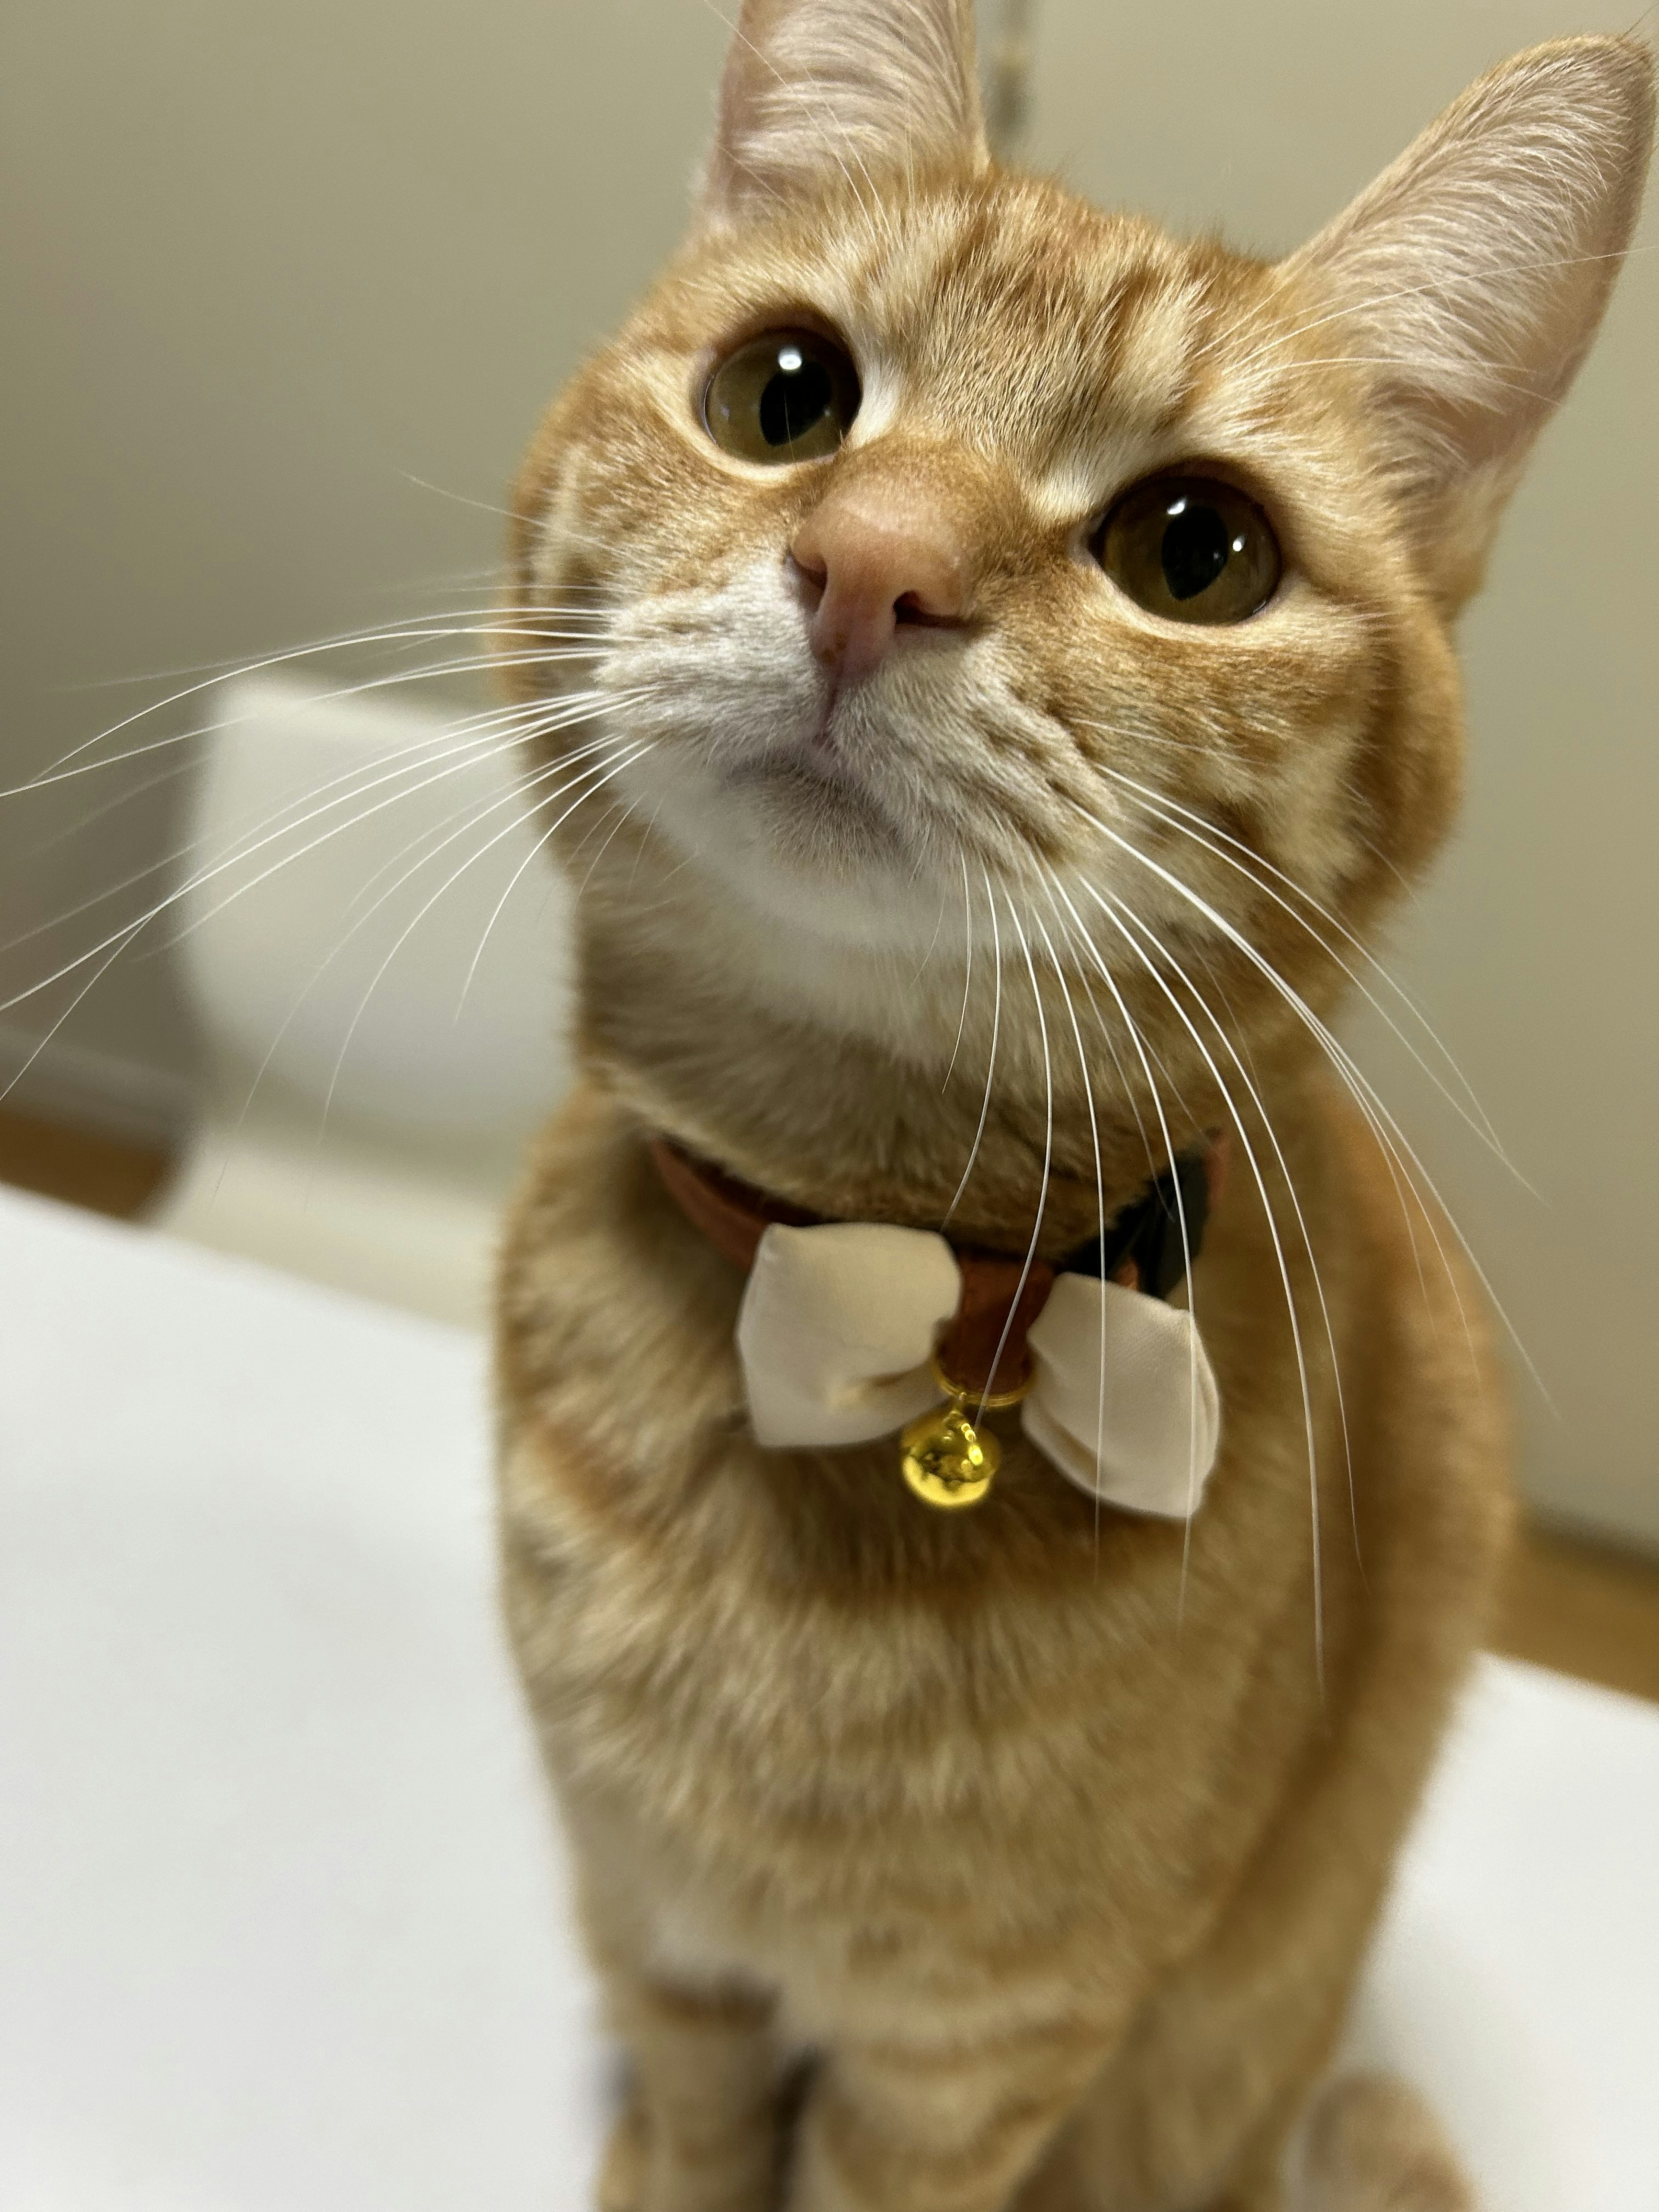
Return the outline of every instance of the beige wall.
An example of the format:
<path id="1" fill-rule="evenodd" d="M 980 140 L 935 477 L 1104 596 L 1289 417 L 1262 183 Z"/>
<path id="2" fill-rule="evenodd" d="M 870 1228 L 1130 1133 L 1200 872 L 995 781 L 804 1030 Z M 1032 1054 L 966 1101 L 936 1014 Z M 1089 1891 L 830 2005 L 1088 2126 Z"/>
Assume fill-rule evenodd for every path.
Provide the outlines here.
<path id="1" fill-rule="evenodd" d="M 1558 1514 L 1659 1539 L 1659 1035 L 1653 823 L 1659 815 L 1659 228 L 1649 215 L 1598 346 L 1515 503 L 1486 594 L 1464 624 L 1474 749 L 1463 834 L 1420 906 L 1402 919 L 1392 965 L 1422 1000 L 1479 1094 L 1536 1198 L 1484 1157 L 1399 1054 L 1377 1048 L 1375 1023 L 1362 1025 L 1366 1063 L 1424 1148 L 1554 1402 L 1525 1382 L 1516 1395 L 1528 1486 Z M 1316 228 L 1476 73 L 1522 45 L 1575 31 L 1621 27 L 1624 17 L 1559 0 L 1397 0 L 1385 9 L 1290 0 L 1246 9 L 1202 0 L 1178 9 L 1101 7 L 1096 0 L 1042 0 L 1031 155 L 1059 165 L 1092 196 L 1196 224 L 1218 220 L 1235 241 L 1274 252 Z"/>
<path id="2" fill-rule="evenodd" d="M 262 649 L 466 598 L 498 541 L 495 503 L 545 392 L 616 314 L 672 237 L 705 123 L 723 28 L 704 0 L 264 1 L 261 6 L 11 0 L 0 56 L 5 484 L 0 757 L 13 781 L 151 694 L 76 688 Z M 1605 338 L 1522 494 L 1488 594 L 1467 624 L 1474 748 L 1467 830 L 1434 889 L 1400 931 L 1398 957 L 1540 1196 L 1534 1199 L 1455 1134 L 1420 1081 L 1378 1052 L 1377 1072 L 1426 1146 L 1557 1402 L 1522 1397 L 1525 1460 L 1534 1492 L 1565 1514 L 1659 1537 L 1659 1158 L 1650 824 L 1659 811 L 1654 599 L 1659 267 L 1644 250 L 1628 271 Z M 1032 153 L 1092 192 L 1276 249 L 1315 228 L 1479 69 L 1526 42 L 1608 20 L 1564 0 L 1402 0 L 1383 10 L 1307 0 L 1190 0 L 1180 9 L 1041 0 Z M 0 939 L 46 920 L 164 850 L 173 787 L 161 786 L 46 846 L 118 788 L 91 782 L 0 806 Z M 181 1070 L 188 1046 L 164 961 L 122 963 L 64 1034 L 123 1066 Z M 3 956 L 12 988 L 69 933 Z"/>
<path id="3" fill-rule="evenodd" d="M 442 605 L 476 605 L 501 535 L 495 504 L 550 390 L 616 319 L 677 234 L 726 34 L 700 0 L 11 0 L 0 12 L 4 546 L 0 579 L 0 783 L 33 770 L 168 686 L 84 687 L 208 660 L 231 660 Z M 117 787 L 112 777 L 10 803 L 0 816 L 0 943 L 66 908 L 163 849 L 176 785 L 144 795 L 46 851 L 39 848 Z M 165 963 L 123 962 L 64 1033 L 83 1044 L 170 1069 L 188 1048 Z M 40 973 L 38 944 L 0 957 L 1 998 Z M 36 1023 L 27 1006 L 0 1023 Z"/>

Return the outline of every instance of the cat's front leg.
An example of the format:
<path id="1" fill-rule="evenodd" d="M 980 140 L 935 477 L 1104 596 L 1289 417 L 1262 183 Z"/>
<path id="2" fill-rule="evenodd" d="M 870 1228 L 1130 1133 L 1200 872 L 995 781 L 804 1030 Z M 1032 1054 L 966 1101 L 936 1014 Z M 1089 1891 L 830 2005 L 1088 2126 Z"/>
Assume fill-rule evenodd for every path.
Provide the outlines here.
<path id="1" fill-rule="evenodd" d="M 957 2043 L 887 2041 L 830 2050 L 817 2072 L 801 2121 L 787 2212 L 1006 2212 L 1108 2056 L 1109 2039 L 1096 2024 L 1071 2020 Z"/>
<path id="2" fill-rule="evenodd" d="M 608 2015 L 627 2047 L 633 2075 L 629 2107 L 617 2125 L 600 2191 L 600 2212 L 766 2212 L 774 2201 L 777 2164 L 777 2085 L 768 2002 L 742 1991 L 692 1991 L 647 1978 L 612 1973 L 607 1977 Z"/>

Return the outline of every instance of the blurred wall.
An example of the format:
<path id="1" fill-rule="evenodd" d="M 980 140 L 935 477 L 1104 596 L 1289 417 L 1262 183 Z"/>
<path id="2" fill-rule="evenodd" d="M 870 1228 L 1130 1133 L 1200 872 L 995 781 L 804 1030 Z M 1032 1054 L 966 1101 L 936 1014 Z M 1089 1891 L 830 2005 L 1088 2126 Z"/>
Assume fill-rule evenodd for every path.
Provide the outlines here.
<path id="1" fill-rule="evenodd" d="M 0 13 L 0 296 L 5 302 L 0 786 L 38 771 L 109 723 L 176 688 L 153 674 L 257 655 L 434 609 L 486 605 L 507 481 L 550 391 L 612 324 L 677 236 L 726 34 L 701 0 L 12 0 Z M 174 842 L 181 780 L 153 783 L 178 757 L 175 748 L 3 805 L 0 945 L 76 906 Z M 167 960 L 128 955 L 64 1026 L 70 1089 L 82 1065 L 164 1114 L 177 1089 L 129 1079 L 132 1066 L 175 1075 L 188 1066 L 188 1036 Z M 89 944 L 110 907 L 0 954 L 3 1000 Z M 0 1012 L 0 1024 L 36 1033 L 68 1003 L 61 989 Z M 191 726 L 184 710 L 149 719 L 123 738 L 146 745 Z M 348 653 L 307 672 L 346 680 L 366 662 Z"/>
<path id="2" fill-rule="evenodd" d="M 1653 967 L 1659 904 L 1651 844 L 1659 805 L 1659 548 L 1652 518 L 1659 510 L 1659 195 L 1656 196 L 1592 356 L 1514 502 L 1485 594 L 1464 619 L 1472 746 L 1463 831 L 1424 898 L 1403 916 L 1389 959 L 1457 1058 L 1535 1197 L 1482 1152 L 1370 1020 L 1358 1026 L 1363 1060 L 1424 1152 L 1538 1373 L 1516 1391 L 1524 1469 L 1532 1494 L 1558 1516 L 1659 1543 L 1659 1001 Z M 1277 252 L 1317 228 L 1476 74 L 1520 46 L 1573 32 L 1624 28 L 1626 17 L 1561 0 L 1402 0 L 1376 9 L 1285 0 L 1244 9 L 1202 0 L 1180 9 L 1101 6 L 1095 0 L 1041 0 L 1030 155 L 1059 167 L 1091 197 L 1196 227 L 1218 222 L 1234 241 Z"/>
<path id="3" fill-rule="evenodd" d="M 268 0 L 258 9 L 156 0 L 145 8 L 13 0 L 0 31 L 0 289 L 6 301 L 0 781 L 16 782 L 162 690 L 149 677 L 441 607 L 484 605 L 503 488 L 545 394 L 620 311 L 676 234 L 726 33 L 705 0 L 472 0 L 465 9 L 429 0 Z M 1408 1069 L 1379 1047 L 1373 1065 L 1433 1164 L 1555 1401 L 1520 1395 L 1525 1468 L 1534 1495 L 1563 1516 L 1659 1540 L 1659 1158 L 1650 825 L 1659 810 L 1654 592 L 1659 271 L 1645 244 L 1626 273 L 1602 341 L 1518 499 L 1487 594 L 1466 623 L 1474 754 L 1463 839 L 1399 933 L 1395 961 L 1480 1092 L 1536 1198 L 1479 1153 Z M 1163 9 L 1040 0 L 1030 155 L 1092 194 L 1276 251 L 1316 228 L 1479 70 L 1523 44 L 1608 21 L 1566 0 L 1401 0 L 1382 11 L 1293 0 Z M 166 852 L 181 788 L 166 750 L 0 806 L 0 939 L 41 932 L 0 955 L 3 998 L 86 945 L 88 921 L 41 927 Z M 176 1112 L 190 1048 L 168 961 L 126 956 L 76 1012 L 32 1081 L 100 1082 L 138 1118 Z M 0 1060 L 65 1006 L 63 987 L 0 1012 Z M 131 733 L 143 743 L 190 727 L 178 708 Z"/>

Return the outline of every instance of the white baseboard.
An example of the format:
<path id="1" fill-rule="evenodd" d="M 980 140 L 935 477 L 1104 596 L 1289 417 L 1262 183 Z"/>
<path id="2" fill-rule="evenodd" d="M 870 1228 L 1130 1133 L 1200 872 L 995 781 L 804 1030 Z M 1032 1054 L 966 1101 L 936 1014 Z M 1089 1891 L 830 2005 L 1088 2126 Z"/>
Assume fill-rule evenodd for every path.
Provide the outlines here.
<path id="1" fill-rule="evenodd" d="M 199 1126 L 150 1224 L 161 1234 L 241 1256 L 339 1290 L 479 1331 L 488 1327 L 500 1223 L 516 1170 L 510 1158 L 479 1164 L 478 1173 L 445 1172 L 446 1162 L 413 1155 L 392 1135 L 337 1127 L 319 1136 L 308 1119 L 265 1111 L 241 1123 L 210 1116 Z"/>
<path id="2" fill-rule="evenodd" d="M 56 1037 L 45 1041 L 25 1030 L 0 1023 L 0 1107 L 138 1144 L 167 1145 L 175 1141 L 196 1117 L 198 1102 L 193 1085 L 179 1074 Z"/>

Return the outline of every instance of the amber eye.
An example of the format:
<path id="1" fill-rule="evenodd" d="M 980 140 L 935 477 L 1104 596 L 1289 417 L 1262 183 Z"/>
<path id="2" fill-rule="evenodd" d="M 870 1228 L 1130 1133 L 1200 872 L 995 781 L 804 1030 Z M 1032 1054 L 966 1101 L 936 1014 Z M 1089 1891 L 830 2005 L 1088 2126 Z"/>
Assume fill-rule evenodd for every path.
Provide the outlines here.
<path id="1" fill-rule="evenodd" d="M 1097 556 L 1112 580 L 1142 608 L 1165 619 L 1188 623 L 1224 624 L 1240 622 L 1259 611 L 1273 595 L 1283 571 L 1279 548 L 1264 514 L 1247 498 L 1226 483 L 1195 477 L 1164 476 L 1148 480 L 1128 493 L 1110 514 L 1096 544 Z"/>
<path id="2" fill-rule="evenodd" d="M 847 350 L 835 341 L 805 330 L 789 329 L 767 334 L 744 343 L 714 371 L 704 396 L 704 419 L 710 435 L 722 449 L 746 460 L 784 465 L 827 456 L 841 445 L 858 410 L 860 395 L 856 371 Z"/>

